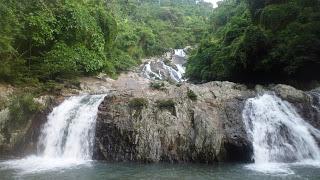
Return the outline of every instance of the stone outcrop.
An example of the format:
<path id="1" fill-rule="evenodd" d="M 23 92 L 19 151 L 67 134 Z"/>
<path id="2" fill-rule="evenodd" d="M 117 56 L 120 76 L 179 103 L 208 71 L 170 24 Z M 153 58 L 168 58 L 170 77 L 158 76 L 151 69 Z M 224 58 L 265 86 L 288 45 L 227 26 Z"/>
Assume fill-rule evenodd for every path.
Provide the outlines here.
<path id="1" fill-rule="evenodd" d="M 252 146 L 247 137 L 242 120 L 242 110 L 246 99 L 255 95 L 254 91 L 248 90 L 245 86 L 227 82 L 211 82 L 206 84 L 198 85 L 185 84 L 180 87 L 172 85 L 167 85 L 165 90 L 157 90 L 151 89 L 140 91 L 136 89 L 129 91 L 116 91 L 108 94 L 99 108 L 99 112 L 96 127 L 96 133 L 94 154 L 94 158 L 111 161 L 130 161 L 153 162 L 165 161 L 168 162 L 201 162 L 210 163 L 220 161 L 250 161 L 252 153 Z M 191 91 L 196 95 L 196 99 L 191 100 L 190 95 Z"/>
<path id="2" fill-rule="evenodd" d="M 299 90 L 287 85 L 284 85 L 280 84 L 272 88 L 279 97 L 289 102 L 294 105 L 297 111 L 304 119 L 305 120 L 318 129 L 320 129 L 320 89 L 315 89 L 311 91 L 306 92 Z"/>
<path id="3" fill-rule="evenodd" d="M 34 114 L 23 123 L 18 126 L 11 126 L 12 123 L 10 117 L 9 109 L 7 108 L 0 111 L 0 153 L 1 157 L 12 156 L 23 156 L 28 154 L 35 153 L 37 149 L 37 144 L 40 133 L 42 126 L 47 120 L 47 116 L 52 110 L 55 105 L 57 105 L 57 102 L 55 98 L 50 96 L 43 96 L 35 99 L 42 107 L 41 111 Z"/>
<path id="4" fill-rule="evenodd" d="M 208 163 L 226 161 L 237 161 L 246 162 L 251 161 L 253 151 L 252 145 L 247 136 L 242 119 L 242 113 L 245 101 L 249 98 L 264 93 L 273 91 L 276 95 L 292 104 L 304 119 L 316 128 L 320 129 L 320 89 L 307 92 L 301 91 L 287 85 L 277 85 L 267 88 L 259 85 L 253 90 L 247 89 L 244 85 L 227 82 L 210 82 L 205 84 L 197 85 L 185 83 L 178 87 L 167 83 L 164 90 L 157 90 L 138 84 L 132 89 L 119 88 L 109 93 L 99 108 L 96 131 L 94 154 L 95 159 L 111 161 L 168 162 L 201 162 Z M 190 91 L 195 94 L 196 98 L 190 98 Z"/>
<path id="5" fill-rule="evenodd" d="M 10 155 L 21 156 L 35 152 L 41 129 L 53 107 L 63 100 L 65 96 L 74 95 L 84 93 L 95 94 L 108 93 L 100 106 L 97 118 L 93 159 L 110 161 L 167 162 L 196 162 L 207 163 L 231 161 L 250 162 L 253 152 L 252 145 L 246 133 L 242 118 L 242 113 L 246 99 L 263 93 L 273 91 L 276 95 L 292 104 L 303 118 L 316 128 L 320 129 L 320 89 L 305 92 L 286 85 L 279 84 L 268 88 L 258 85 L 252 90 L 243 85 L 229 82 L 213 82 L 197 85 L 185 83 L 174 85 L 164 81 L 165 86 L 158 89 L 149 87 L 151 81 L 142 77 L 138 73 L 130 72 L 120 76 L 116 81 L 103 76 L 96 78 L 81 78 L 81 90 L 69 90 L 61 96 L 57 97 L 44 96 L 35 100 L 46 107 L 39 113 L 33 115 L 26 124 L 14 130 L 6 128 L 9 117 L 9 112 L 7 108 L 0 107 L 0 156 L 6 156 Z M 14 90 L 10 87 L 6 93 L 0 93 L 3 102 Z"/>

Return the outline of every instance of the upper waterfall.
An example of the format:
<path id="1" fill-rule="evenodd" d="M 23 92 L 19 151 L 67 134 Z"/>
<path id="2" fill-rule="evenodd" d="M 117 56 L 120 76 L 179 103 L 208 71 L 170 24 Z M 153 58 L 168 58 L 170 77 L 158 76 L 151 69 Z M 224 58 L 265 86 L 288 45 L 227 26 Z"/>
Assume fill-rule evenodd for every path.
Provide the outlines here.
<path id="1" fill-rule="evenodd" d="M 287 102 L 272 94 L 265 94 L 254 98 L 247 99 L 243 113 L 243 117 L 249 138 L 252 140 L 254 151 L 253 160 L 254 158 L 255 165 L 250 167 L 256 170 L 270 172 L 270 171 L 281 172 L 287 172 L 289 168 L 283 168 L 284 163 L 291 163 L 316 162 L 320 162 L 320 151 L 314 137 L 319 137 L 320 131 L 314 128 L 300 117 L 293 106 Z M 276 166 L 281 164 L 282 167 Z"/>
<path id="2" fill-rule="evenodd" d="M 163 57 L 159 59 L 152 59 L 148 61 L 142 66 L 141 71 L 141 75 L 146 78 L 156 80 L 167 80 L 175 82 L 180 82 L 184 81 L 183 76 L 185 72 L 185 68 L 184 65 L 186 62 L 186 53 L 184 49 L 175 49 L 174 52 L 169 52 L 165 55 L 168 57 Z"/>
<path id="3" fill-rule="evenodd" d="M 25 159 L 7 161 L 2 163 L 2 166 L 9 168 L 20 169 L 22 173 L 27 173 L 60 168 L 71 167 L 77 165 L 85 164 L 92 159 L 93 142 L 95 130 L 95 121 L 97 116 L 98 108 L 105 95 L 82 95 L 68 98 L 58 106 L 54 108 L 52 112 L 48 116 L 48 120 L 42 129 L 38 147 L 38 154 L 24 158 Z"/>

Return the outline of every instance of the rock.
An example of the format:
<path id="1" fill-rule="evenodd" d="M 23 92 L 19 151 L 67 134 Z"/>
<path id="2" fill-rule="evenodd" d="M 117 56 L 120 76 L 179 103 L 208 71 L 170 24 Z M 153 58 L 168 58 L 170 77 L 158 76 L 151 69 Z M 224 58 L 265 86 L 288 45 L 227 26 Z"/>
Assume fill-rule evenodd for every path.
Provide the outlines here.
<path id="1" fill-rule="evenodd" d="M 0 111 L 6 108 L 7 105 L 9 100 L 10 94 L 11 96 L 14 91 L 14 88 L 10 85 L 4 84 L 0 84 Z"/>
<path id="2" fill-rule="evenodd" d="M 298 113 L 304 120 L 308 122 L 313 126 L 319 129 L 320 129 L 320 105 L 319 101 L 320 95 L 320 89 L 316 89 L 309 92 L 305 92 L 300 90 L 298 90 L 293 87 L 287 85 L 279 84 L 272 88 L 279 97 L 291 103 L 296 109 Z"/>
<path id="3" fill-rule="evenodd" d="M 129 91 L 116 91 L 108 95 L 100 106 L 97 121 L 94 154 L 95 159 L 114 161 L 167 162 L 200 162 L 211 163 L 219 161 L 251 161 L 252 150 L 252 146 L 247 137 L 242 120 L 241 114 L 245 100 L 249 97 L 254 96 L 254 92 L 241 85 L 228 82 L 210 82 L 210 83 L 199 85 L 184 84 L 180 87 L 169 85 L 165 91 L 161 91 L 149 89 L 142 93 L 137 90 Z M 133 106 L 133 100 L 137 98 L 144 98 L 148 105 Z M 188 90 L 192 90 L 198 97 L 196 101 L 190 100 L 187 95 Z"/>
<path id="4" fill-rule="evenodd" d="M 279 97 L 283 99 L 289 101 L 287 102 L 297 103 L 301 103 L 305 102 L 309 100 L 307 94 L 300 90 L 298 90 L 291 86 L 287 85 L 280 84 L 278 85 L 277 85 L 273 88 L 272 88 Z"/>
<path id="5" fill-rule="evenodd" d="M 303 117 L 312 125 L 318 129 L 320 129 L 320 89 L 318 88 L 319 89 L 315 89 L 306 93 L 307 94 L 309 98 L 308 101 L 307 101 L 303 103 L 299 106 L 297 107 L 301 109 L 300 112 L 302 112 Z M 319 142 L 320 144 L 320 140 L 319 138 Z"/>
<path id="6" fill-rule="evenodd" d="M 270 88 L 257 85 L 254 90 L 250 90 L 244 85 L 228 82 L 216 81 L 198 85 L 183 83 L 178 87 L 167 83 L 165 90 L 157 90 L 146 87 L 132 89 L 120 88 L 108 94 L 100 106 L 97 121 L 94 154 L 95 159 L 111 161 L 165 162 L 198 162 L 207 163 L 232 161 L 247 162 L 252 161 L 253 147 L 247 135 L 243 122 L 242 112 L 247 99 L 263 93 L 272 91 L 281 98 L 292 104 L 300 115 L 313 126 L 320 129 L 320 89 L 304 92 L 287 85 L 276 85 Z M 190 90 L 197 96 L 196 100 L 187 98 Z M 144 104 L 138 104 L 131 103 L 137 98 Z M 162 107 L 158 103 L 162 101 Z"/>
<path id="7" fill-rule="evenodd" d="M 51 96 L 42 96 L 34 100 L 39 103 L 43 106 L 41 111 L 33 115 L 28 119 L 26 123 L 23 123 L 18 127 L 11 128 L 10 124 L 9 109 L 7 108 L 1 111 L 0 112 L 0 153 L 1 157 L 12 156 L 23 156 L 29 154 L 36 153 L 38 140 L 42 126 L 47 120 L 47 115 L 51 112 L 53 108 L 56 104 L 55 98 Z"/>

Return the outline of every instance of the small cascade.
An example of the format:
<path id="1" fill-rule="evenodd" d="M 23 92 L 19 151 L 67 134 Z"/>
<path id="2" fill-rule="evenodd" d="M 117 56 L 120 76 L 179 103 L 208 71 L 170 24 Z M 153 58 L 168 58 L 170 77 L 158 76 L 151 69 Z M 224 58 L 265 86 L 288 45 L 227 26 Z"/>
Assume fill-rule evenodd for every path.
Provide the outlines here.
<path id="1" fill-rule="evenodd" d="M 151 62 L 149 62 L 145 64 L 142 70 L 142 74 L 145 78 L 152 79 L 157 79 L 161 80 L 162 79 L 160 71 L 159 73 L 157 73 L 153 72 L 151 68 Z"/>
<path id="2" fill-rule="evenodd" d="M 175 55 L 180 57 L 184 57 L 182 58 L 186 57 L 186 53 L 185 53 L 184 49 L 176 49 L 174 50 L 175 52 L 174 56 Z"/>
<path id="3" fill-rule="evenodd" d="M 172 67 L 167 65 L 163 62 L 161 60 L 160 64 L 161 62 L 163 69 L 169 72 L 170 78 L 176 82 L 180 82 L 184 80 L 182 80 L 183 75 L 184 74 L 180 72 L 179 69 L 177 70 L 173 68 Z"/>
<path id="4" fill-rule="evenodd" d="M 7 161 L 0 164 L 1 168 L 19 169 L 23 173 L 31 173 L 40 171 L 71 167 L 88 164 L 92 158 L 95 129 L 95 123 L 98 110 L 98 107 L 104 98 L 105 95 L 85 95 L 72 97 L 67 99 L 53 110 L 48 116 L 48 120 L 41 132 L 38 147 L 38 154 L 24 158 L 25 159 Z"/>
<path id="5" fill-rule="evenodd" d="M 252 142 L 254 150 L 253 157 L 255 164 L 247 166 L 251 169 L 268 173 L 292 173 L 291 169 L 287 166 L 297 163 L 301 164 L 306 163 L 319 165 L 320 159 L 320 151 L 314 137 L 320 137 L 320 131 L 316 129 L 302 119 L 292 105 L 273 94 L 266 94 L 253 98 L 247 100 L 243 113 L 243 117 L 248 135 Z"/>
<path id="6" fill-rule="evenodd" d="M 183 76 L 185 72 L 185 68 L 183 65 L 185 64 L 186 58 L 186 54 L 183 49 L 176 49 L 173 55 L 170 60 L 165 62 L 169 62 L 170 63 L 165 63 L 164 59 L 151 60 L 144 64 L 141 71 L 141 75 L 146 78 L 154 80 L 169 80 L 175 82 L 180 82 L 184 81 Z"/>

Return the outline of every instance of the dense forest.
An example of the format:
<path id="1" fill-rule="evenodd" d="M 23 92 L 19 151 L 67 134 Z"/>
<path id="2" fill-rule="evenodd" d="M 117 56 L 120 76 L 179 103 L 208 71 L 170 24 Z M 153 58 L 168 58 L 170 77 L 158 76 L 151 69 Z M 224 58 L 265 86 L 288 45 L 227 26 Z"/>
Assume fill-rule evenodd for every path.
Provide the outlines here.
<path id="1" fill-rule="evenodd" d="M 45 90 L 54 87 L 56 83 L 61 83 L 80 76 L 94 75 L 103 72 L 112 77 L 139 64 L 142 58 L 160 55 L 172 48 L 182 48 L 188 45 L 194 46 L 195 50 L 191 53 L 187 66 L 187 76 L 190 80 L 198 82 L 205 82 L 213 80 L 228 80 L 238 82 L 280 82 L 314 80 L 318 80 L 320 76 L 320 17 L 320 0 L 226 0 L 218 2 L 218 7 L 213 9 L 211 5 L 203 1 L 193 0 L 55 0 L 31 0 L 27 1 L 11 0 L 0 0 L 0 81 L 16 85 L 43 87 Z"/>
<path id="2" fill-rule="evenodd" d="M 0 81 L 18 85 L 39 86 L 50 89 L 56 82 L 60 83 L 78 76 L 87 75 L 92 75 L 102 72 L 114 77 L 120 72 L 125 71 L 138 64 L 143 57 L 159 55 L 171 48 L 183 47 L 200 41 L 201 37 L 207 29 L 208 18 L 213 8 L 207 3 L 201 1 L 189 0 L 161 1 L 123 0 L 33 0 L 26 1 L 13 0 L 0 0 L 0 59 L 1 63 L 0 70 Z"/>
<path id="3" fill-rule="evenodd" d="M 188 64 L 187 73 L 190 79 L 197 81 L 228 80 L 239 82 L 281 82 L 315 80 L 319 80 L 320 76 L 320 10 L 320 2 L 317 0 L 226 0 L 219 3 L 219 7 L 214 10 L 210 20 L 209 36 L 206 36 L 202 41 L 200 46 L 190 59 Z"/>

